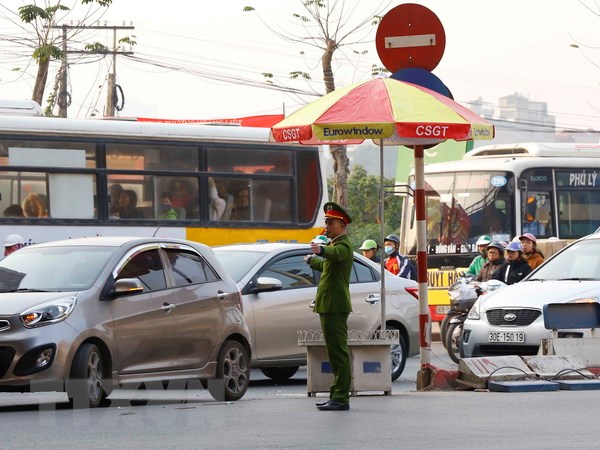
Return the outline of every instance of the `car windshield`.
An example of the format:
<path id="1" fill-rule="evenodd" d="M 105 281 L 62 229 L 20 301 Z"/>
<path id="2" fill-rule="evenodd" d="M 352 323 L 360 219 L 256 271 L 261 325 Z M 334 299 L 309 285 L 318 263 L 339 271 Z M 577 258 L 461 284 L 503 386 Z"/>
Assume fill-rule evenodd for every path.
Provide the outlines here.
<path id="1" fill-rule="evenodd" d="M 221 248 L 214 248 L 213 250 L 220 262 L 227 271 L 233 280 L 237 283 L 248 273 L 255 264 L 265 256 L 265 252 L 232 250 Z"/>
<path id="2" fill-rule="evenodd" d="M 0 292 L 63 291 L 75 291 L 89 289 L 97 278 L 115 249 L 110 247 L 64 246 L 66 247 L 39 247 L 23 248 L 0 261 Z"/>
<path id="3" fill-rule="evenodd" d="M 533 280 L 600 280 L 600 239 L 584 240 L 573 244 L 543 265 L 529 278 Z"/>

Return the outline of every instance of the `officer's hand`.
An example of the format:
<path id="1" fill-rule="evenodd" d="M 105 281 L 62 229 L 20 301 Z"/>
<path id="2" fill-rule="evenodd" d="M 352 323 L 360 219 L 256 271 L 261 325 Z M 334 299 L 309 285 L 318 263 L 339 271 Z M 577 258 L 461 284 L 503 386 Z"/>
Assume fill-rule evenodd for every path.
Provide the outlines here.
<path id="1" fill-rule="evenodd" d="M 311 250 L 313 254 L 320 255 L 321 253 L 321 247 L 320 245 L 315 243 L 311 243 L 310 246 L 311 246 Z"/>
<path id="2" fill-rule="evenodd" d="M 306 264 L 310 264 L 310 260 L 316 255 L 312 254 L 309 254 L 304 257 L 304 261 Z"/>

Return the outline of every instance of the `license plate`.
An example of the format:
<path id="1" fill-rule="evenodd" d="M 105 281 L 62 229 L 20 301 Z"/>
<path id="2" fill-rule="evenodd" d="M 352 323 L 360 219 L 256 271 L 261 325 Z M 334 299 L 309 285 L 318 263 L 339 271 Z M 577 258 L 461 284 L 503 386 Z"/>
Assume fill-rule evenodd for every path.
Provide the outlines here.
<path id="1" fill-rule="evenodd" d="M 490 331 L 488 337 L 488 341 L 491 342 L 514 343 L 525 343 L 525 332 L 505 331 Z"/>
<path id="2" fill-rule="evenodd" d="M 436 314 L 447 314 L 450 310 L 450 305 L 447 305 L 443 306 L 436 306 Z"/>

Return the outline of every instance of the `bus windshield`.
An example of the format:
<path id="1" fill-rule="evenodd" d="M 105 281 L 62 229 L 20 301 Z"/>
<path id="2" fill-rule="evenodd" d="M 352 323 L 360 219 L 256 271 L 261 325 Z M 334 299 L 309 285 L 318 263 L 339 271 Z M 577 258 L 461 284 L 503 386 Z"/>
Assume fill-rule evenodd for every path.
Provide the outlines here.
<path id="1" fill-rule="evenodd" d="M 453 173 L 430 174 L 426 175 L 427 239 L 427 254 L 472 253 L 475 249 L 475 243 L 478 237 L 485 234 L 491 236 L 493 240 L 509 240 L 512 231 L 510 218 L 512 217 L 514 206 L 510 193 L 514 185 L 513 175 L 505 172 L 457 172 Z M 407 231 L 408 254 L 416 254 L 416 233 L 415 222 L 411 219 L 411 225 Z"/>

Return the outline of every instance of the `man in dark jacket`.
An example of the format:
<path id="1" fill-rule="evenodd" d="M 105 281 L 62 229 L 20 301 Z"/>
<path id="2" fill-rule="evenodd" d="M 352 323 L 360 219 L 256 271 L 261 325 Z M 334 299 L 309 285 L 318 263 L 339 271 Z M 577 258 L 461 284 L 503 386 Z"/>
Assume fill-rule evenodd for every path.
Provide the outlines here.
<path id="1" fill-rule="evenodd" d="M 348 333 L 347 318 L 352 309 L 349 287 L 350 278 L 354 257 L 351 243 L 346 233 L 346 227 L 351 221 L 350 216 L 338 205 L 332 202 L 327 202 L 324 207 L 325 211 L 325 235 L 332 240 L 325 246 L 315 243 L 311 243 L 311 255 L 306 256 L 306 261 L 314 269 L 322 272 L 316 295 L 314 311 L 319 314 L 328 355 L 334 377 L 334 381 L 331 387 L 329 401 L 317 404 L 318 409 L 328 411 L 349 410 L 349 395 L 351 380 L 351 367 L 347 343 Z"/>
<path id="2" fill-rule="evenodd" d="M 386 269 L 397 276 L 417 281 L 417 268 L 409 258 L 399 254 L 400 240 L 397 235 L 389 234 L 384 240 L 384 248 L 386 255 L 388 255 L 384 262 Z"/>
<path id="3" fill-rule="evenodd" d="M 523 250 L 520 242 L 510 242 L 505 249 L 506 261 L 498 270 L 493 273 L 493 278 L 502 281 L 508 285 L 516 283 L 520 281 L 533 271 L 523 256 Z"/>

